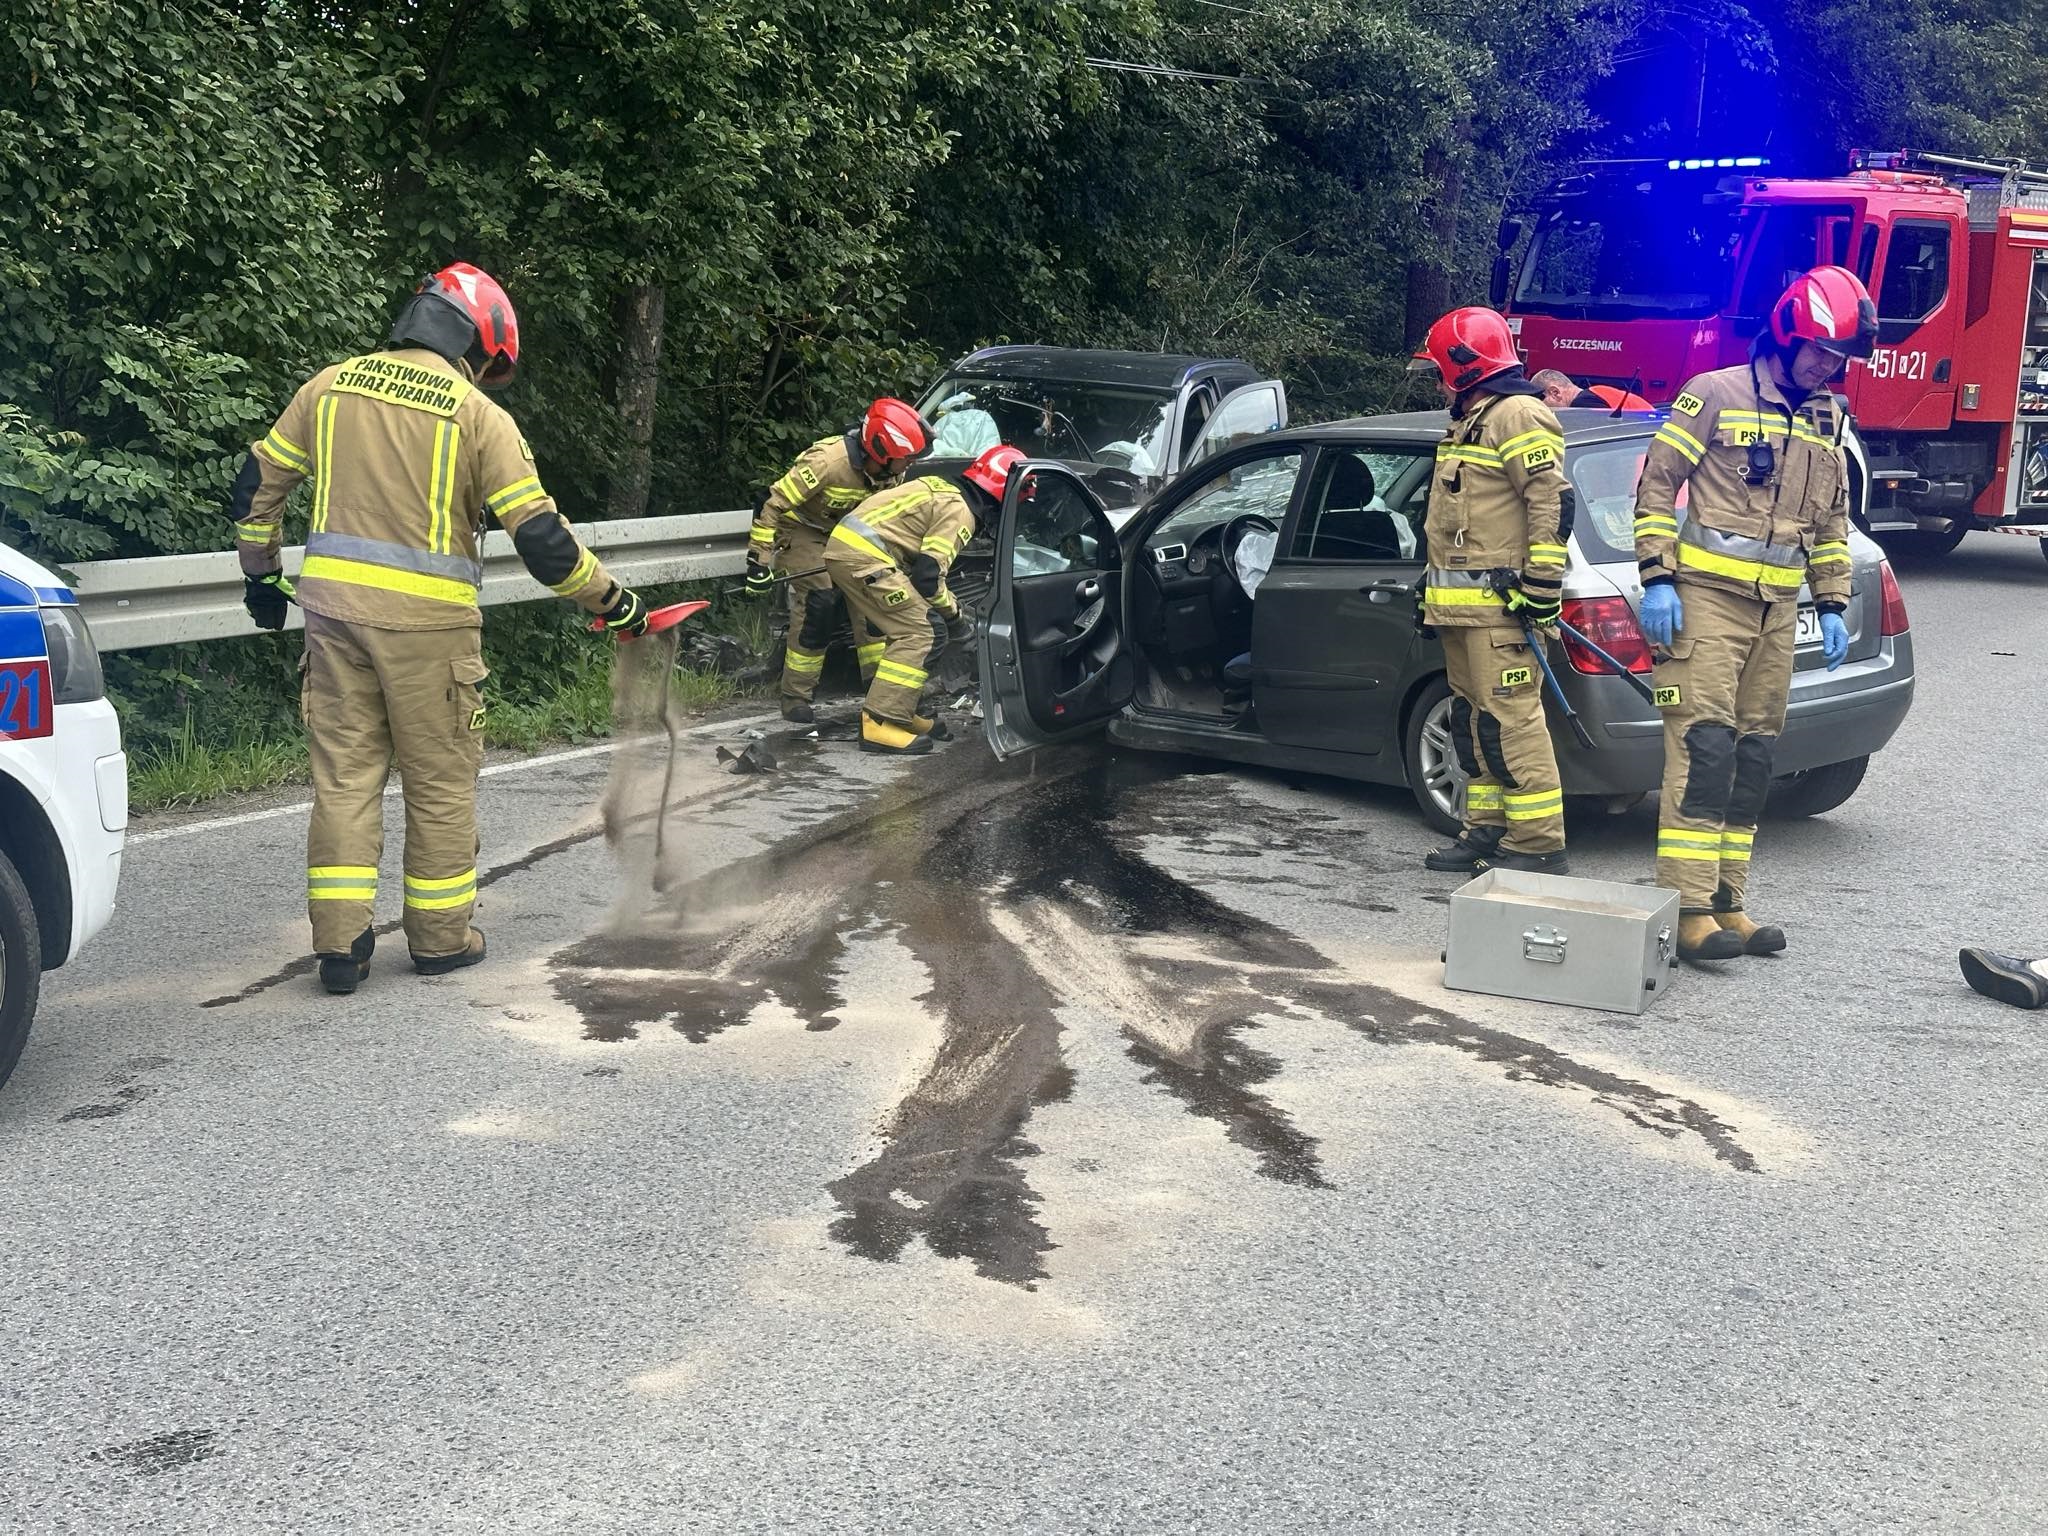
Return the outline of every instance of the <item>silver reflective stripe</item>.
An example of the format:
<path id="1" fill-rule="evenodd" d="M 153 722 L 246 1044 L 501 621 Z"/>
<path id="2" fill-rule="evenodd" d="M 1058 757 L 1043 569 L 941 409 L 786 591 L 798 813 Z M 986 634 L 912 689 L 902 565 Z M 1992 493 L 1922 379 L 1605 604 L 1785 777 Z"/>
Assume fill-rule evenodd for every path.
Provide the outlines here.
<path id="1" fill-rule="evenodd" d="M 887 550 L 887 544 L 875 529 L 859 518 L 849 515 L 840 519 L 840 526 L 882 549 Z"/>
<path id="2" fill-rule="evenodd" d="M 326 877 L 309 877 L 307 884 L 309 890 L 366 888 L 373 889 L 378 885 L 376 874 L 362 876 Z"/>
<path id="3" fill-rule="evenodd" d="M 306 546 L 307 556 L 329 556 L 465 582 L 472 586 L 481 586 L 484 571 L 480 562 L 449 554 L 439 554 L 385 541 L 321 530 L 310 534 Z"/>
<path id="4" fill-rule="evenodd" d="M 1746 560 L 1781 568 L 1798 569 L 1807 565 L 1807 555 L 1803 547 L 1773 544 L 1761 539 L 1731 534 L 1702 526 L 1697 519 L 1689 518 L 1681 529 L 1680 540 L 1709 552 L 1732 558 Z"/>
<path id="5" fill-rule="evenodd" d="M 1448 569 L 1429 567 L 1426 576 L 1426 585 L 1438 587 L 1457 587 L 1483 589 L 1490 589 L 1492 572 L 1488 570 Z"/>

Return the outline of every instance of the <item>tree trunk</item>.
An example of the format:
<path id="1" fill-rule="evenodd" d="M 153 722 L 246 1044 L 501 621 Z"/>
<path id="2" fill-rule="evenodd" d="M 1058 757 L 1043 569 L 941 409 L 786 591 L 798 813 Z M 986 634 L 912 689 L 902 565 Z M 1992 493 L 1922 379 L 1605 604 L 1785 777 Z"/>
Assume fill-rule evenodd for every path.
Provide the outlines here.
<path id="1" fill-rule="evenodd" d="M 624 451 L 610 481 L 607 512 L 613 518 L 646 516 L 651 482 L 651 448 L 657 403 L 659 366 L 665 321 L 665 287 L 654 282 L 629 285 L 615 301 L 614 316 L 619 342 L 615 403 L 621 423 Z"/>
<path id="2" fill-rule="evenodd" d="M 1453 127 L 1451 143 L 1432 146 L 1425 154 L 1423 172 L 1433 190 L 1422 210 L 1427 238 L 1423 254 L 1408 264 L 1404 337 L 1405 348 L 1411 352 L 1420 345 L 1430 325 L 1450 307 L 1451 277 L 1456 264 L 1463 171 L 1473 130 L 1470 118 L 1460 118 Z"/>

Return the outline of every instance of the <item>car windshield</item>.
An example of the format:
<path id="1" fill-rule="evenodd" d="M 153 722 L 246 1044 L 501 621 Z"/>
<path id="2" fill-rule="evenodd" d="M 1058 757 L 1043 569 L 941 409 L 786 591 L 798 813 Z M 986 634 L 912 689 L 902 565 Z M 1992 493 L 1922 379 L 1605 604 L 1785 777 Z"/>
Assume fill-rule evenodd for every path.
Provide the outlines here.
<path id="1" fill-rule="evenodd" d="M 1635 556 L 1633 524 L 1636 493 L 1650 441 L 1646 436 L 1576 448 L 1568 457 L 1568 469 L 1576 494 L 1576 530 L 1585 556 L 1594 563 L 1634 562 Z M 1682 514 L 1687 502 L 1687 486 L 1680 486 L 1676 503 Z"/>
<path id="2" fill-rule="evenodd" d="M 1534 232 L 1514 300 L 1515 311 L 1591 319 L 1662 315 L 1697 317 L 1718 311 L 1730 297 L 1737 231 L 1731 207 L 1704 204 L 1696 195 L 1680 199 L 1647 184 L 1630 194 L 1574 200 L 1548 213 Z"/>
<path id="3" fill-rule="evenodd" d="M 999 443 L 1008 443 L 1035 457 L 1104 465 L 1150 480 L 1164 474 L 1168 454 L 1167 433 L 1175 397 L 1172 391 L 1035 379 L 1008 379 L 986 376 L 954 376 L 943 379 L 925 396 L 920 408 L 934 426 L 933 455 L 942 458 L 970 458 Z"/>

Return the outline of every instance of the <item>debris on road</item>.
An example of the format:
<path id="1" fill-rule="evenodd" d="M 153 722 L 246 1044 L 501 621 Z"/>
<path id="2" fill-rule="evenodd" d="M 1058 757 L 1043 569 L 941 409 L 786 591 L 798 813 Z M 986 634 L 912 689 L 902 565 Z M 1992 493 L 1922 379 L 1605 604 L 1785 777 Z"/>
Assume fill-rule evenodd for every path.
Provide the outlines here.
<path id="1" fill-rule="evenodd" d="M 767 751 L 763 741 L 754 740 L 738 753 L 723 745 L 717 747 L 716 756 L 719 763 L 726 766 L 733 774 L 750 774 L 775 771 L 777 760 Z M 748 735 L 759 735 L 750 731 Z"/>

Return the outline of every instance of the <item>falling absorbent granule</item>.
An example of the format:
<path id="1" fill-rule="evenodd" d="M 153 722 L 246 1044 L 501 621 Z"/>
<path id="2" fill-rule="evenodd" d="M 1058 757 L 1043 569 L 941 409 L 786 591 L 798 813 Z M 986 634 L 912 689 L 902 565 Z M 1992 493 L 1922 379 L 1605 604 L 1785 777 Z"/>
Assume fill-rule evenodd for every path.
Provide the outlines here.
<path id="1" fill-rule="evenodd" d="M 681 849 L 669 847 L 669 819 L 677 790 L 679 739 L 683 713 L 674 688 L 681 629 L 672 629 L 615 647 L 611 702 L 614 737 L 623 744 L 614 755 L 602 807 L 606 840 L 618 855 L 630 888 L 664 891 L 680 876 Z"/>

